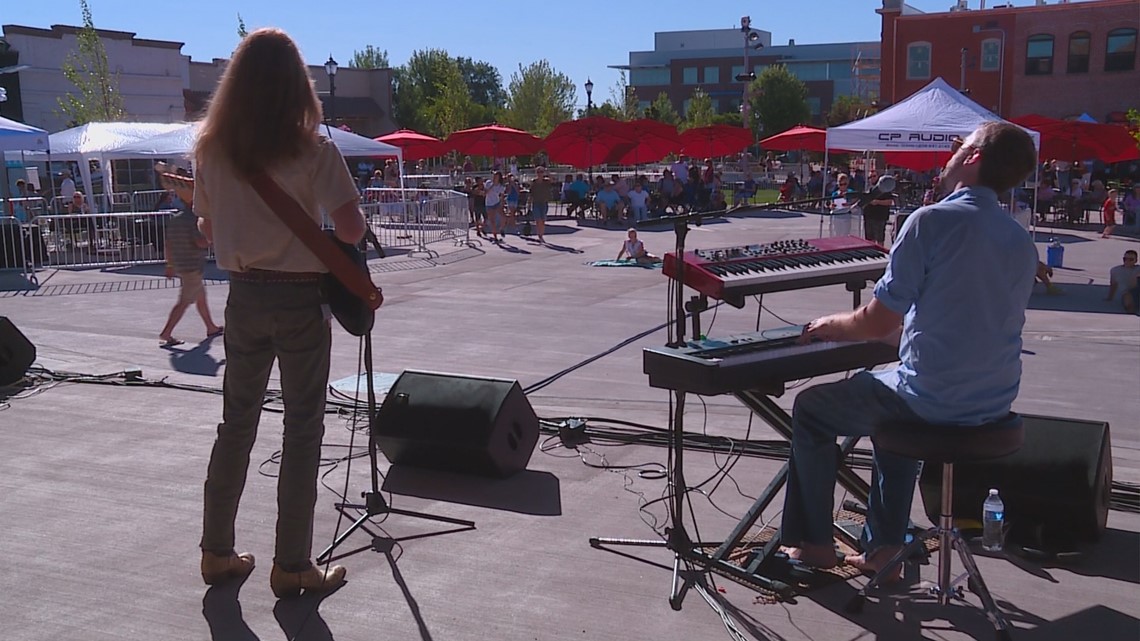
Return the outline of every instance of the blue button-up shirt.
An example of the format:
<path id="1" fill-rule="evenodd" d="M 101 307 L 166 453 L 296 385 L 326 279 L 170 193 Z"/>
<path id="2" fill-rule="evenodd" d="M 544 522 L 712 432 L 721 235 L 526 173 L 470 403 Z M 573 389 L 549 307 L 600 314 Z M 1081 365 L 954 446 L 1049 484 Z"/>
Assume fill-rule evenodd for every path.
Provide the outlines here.
<path id="1" fill-rule="evenodd" d="M 937 423 L 977 425 L 1004 417 L 1018 393 L 1021 371 L 1021 333 L 1035 276 L 1037 252 L 1030 236 L 999 204 L 995 192 L 982 186 L 962 188 L 937 204 L 921 208 L 907 218 L 891 250 L 888 268 L 874 289 L 874 297 L 904 318 L 897 368 L 876 373 L 876 377 L 903 397 L 914 411 L 928 421 Z"/>

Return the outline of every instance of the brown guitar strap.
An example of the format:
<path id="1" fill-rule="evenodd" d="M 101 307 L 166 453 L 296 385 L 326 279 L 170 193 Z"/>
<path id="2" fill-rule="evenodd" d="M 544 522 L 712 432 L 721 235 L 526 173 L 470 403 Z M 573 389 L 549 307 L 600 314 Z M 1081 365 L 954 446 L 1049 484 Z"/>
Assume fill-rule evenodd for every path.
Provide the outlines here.
<path id="1" fill-rule="evenodd" d="M 375 310 L 383 303 L 383 296 L 365 271 L 352 261 L 304 210 L 299 203 L 285 191 L 266 172 L 260 172 L 250 179 L 250 183 L 270 208 L 346 288 Z"/>

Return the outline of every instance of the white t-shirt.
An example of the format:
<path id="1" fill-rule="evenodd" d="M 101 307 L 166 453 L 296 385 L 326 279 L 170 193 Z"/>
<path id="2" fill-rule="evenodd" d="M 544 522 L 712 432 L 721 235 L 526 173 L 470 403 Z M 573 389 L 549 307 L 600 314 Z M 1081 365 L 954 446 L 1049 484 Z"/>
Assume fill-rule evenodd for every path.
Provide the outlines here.
<path id="1" fill-rule="evenodd" d="M 506 189 L 504 185 L 500 184 L 493 184 L 492 181 L 486 181 L 485 185 L 486 205 L 488 207 L 493 207 L 499 204 Z"/>
<path id="2" fill-rule="evenodd" d="M 632 207 L 644 207 L 647 203 L 649 192 L 644 190 L 635 190 L 628 191 L 628 196 Z"/>
<path id="3" fill-rule="evenodd" d="M 61 182 L 60 192 L 60 196 L 70 202 L 70 200 L 76 191 L 76 186 L 72 178 L 68 177 Z"/>
<path id="4" fill-rule="evenodd" d="M 1117 289 L 1116 297 L 1119 298 L 1123 292 L 1131 288 L 1135 282 L 1135 278 L 1140 274 L 1140 265 L 1129 267 L 1125 265 L 1118 265 L 1111 268 L 1109 276 L 1110 282 L 1116 285 Z"/>
<path id="5" fill-rule="evenodd" d="M 675 178 L 682 181 L 687 180 L 689 166 L 686 162 L 678 161 L 671 166 Z"/>
<path id="6" fill-rule="evenodd" d="M 637 258 L 643 255 L 645 250 L 643 243 L 640 239 L 636 240 L 631 240 L 627 239 L 624 243 L 625 253 L 631 258 Z"/>

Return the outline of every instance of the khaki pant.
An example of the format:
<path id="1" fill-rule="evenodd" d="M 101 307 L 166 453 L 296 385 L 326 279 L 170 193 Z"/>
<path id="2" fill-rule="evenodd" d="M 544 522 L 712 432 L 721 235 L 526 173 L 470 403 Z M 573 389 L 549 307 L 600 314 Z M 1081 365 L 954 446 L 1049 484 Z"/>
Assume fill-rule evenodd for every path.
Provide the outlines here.
<path id="1" fill-rule="evenodd" d="M 204 289 L 203 273 L 200 271 L 192 271 L 190 272 L 179 272 L 178 276 L 180 280 L 180 291 L 179 302 L 187 305 L 194 304 Z"/>
<path id="2" fill-rule="evenodd" d="M 222 422 L 218 426 L 205 484 L 202 549 L 219 554 L 232 553 L 235 543 L 234 522 L 249 467 L 250 453 L 255 441 L 262 405 L 274 359 L 279 363 L 284 409 L 284 431 L 277 492 L 278 513 L 274 562 L 287 571 L 302 571 L 311 565 L 312 533 L 330 356 L 331 332 L 323 311 L 317 283 L 276 283 L 266 284 L 231 281 L 225 316 L 226 363 Z"/>

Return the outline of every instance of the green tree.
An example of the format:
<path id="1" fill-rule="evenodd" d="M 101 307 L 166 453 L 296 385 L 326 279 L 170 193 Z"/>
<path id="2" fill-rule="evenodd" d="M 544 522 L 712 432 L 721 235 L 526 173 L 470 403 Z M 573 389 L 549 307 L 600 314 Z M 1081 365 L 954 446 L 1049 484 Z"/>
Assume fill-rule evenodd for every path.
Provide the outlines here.
<path id="1" fill-rule="evenodd" d="M 421 131 L 427 131 L 428 119 L 424 106 L 432 103 L 441 93 L 451 68 L 456 64 L 446 51 L 439 49 L 426 49 L 413 52 L 408 61 L 395 70 L 393 77 L 393 115 L 400 126 Z"/>
<path id="2" fill-rule="evenodd" d="M 473 113 L 479 106 L 474 101 L 458 65 L 453 62 L 441 76 L 439 93 L 428 102 L 425 110 L 428 122 L 427 133 L 443 138 L 453 132 L 470 126 Z"/>
<path id="3" fill-rule="evenodd" d="M 626 75 L 624 70 L 619 72 L 619 79 L 610 90 L 611 97 L 609 101 L 615 106 L 619 113 L 617 119 L 626 121 L 640 118 L 642 114 L 638 104 L 638 98 L 635 89 L 629 86 Z"/>
<path id="4" fill-rule="evenodd" d="M 617 120 L 624 120 L 622 112 L 615 104 L 610 101 L 606 101 L 600 105 L 595 105 L 589 115 L 584 108 L 577 110 L 577 117 L 582 118 L 588 115 L 595 116 L 602 116 Z"/>
<path id="5" fill-rule="evenodd" d="M 1131 107 L 1126 114 L 1130 129 L 1130 134 L 1136 139 L 1138 148 L 1140 145 L 1140 110 Z"/>
<path id="6" fill-rule="evenodd" d="M 508 89 L 508 94 L 503 117 L 505 124 L 528 131 L 539 136 L 545 136 L 558 124 L 572 118 L 576 94 L 574 83 L 566 75 L 556 71 L 544 58 L 525 67 L 521 63 L 517 72 L 512 74 Z"/>
<path id="7" fill-rule="evenodd" d="M 237 15 L 238 24 L 237 33 L 239 40 L 244 39 L 248 35 L 248 31 L 244 20 L 239 12 Z"/>
<path id="8" fill-rule="evenodd" d="M 676 126 L 680 123 L 681 119 L 667 93 L 661 92 L 645 111 L 644 116 L 649 119 L 655 120 Z"/>
<path id="9" fill-rule="evenodd" d="M 69 93 L 58 100 L 61 113 L 68 118 L 70 127 L 96 121 L 113 121 L 122 119 L 127 115 L 119 89 L 118 76 L 111 72 L 105 48 L 94 26 L 91 12 L 86 0 L 80 0 L 83 26 L 77 34 L 77 49 L 68 54 L 62 66 L 62 72 L 65 78 L 74 85 L 77 93 Z"/>
<path id="10" fill-rule="evenodd" d="M 782 65 L 767 66 L 750 87 L 750 95 L 751 115 L 754 119 L 751 125 L 755 132 L 758 124 L 762 128 L 764 136 L 770 136 L 791 128 L 810 119 L 811 112 L 807 102 L 807 89 L 803 82 L 797 78 Z"/>
<path id="11" fill-rule="evenodd" d="M 363 50 L 354 50 L 349 67 L 363 69 L 380 69 L 389 68 L 389 59 L 387 50 L 382 50 L 372 45 L 366 45 Z"/>
<path id="12" fill-rule="evenodd" d="M 696 87 L 691 96 L 688 109 L 685 115 L 685 119 L 682 125 L 682 129 L 687 129 L 705 126 L 713 124 L 715 115 L 711 98 L 702 88 Z"/>
<path id="13" fill-rule="evenodd" d="M 495 122 L 505 105 L 507 95 L 502 85 L 501 75 L 495 67 L 487 62 L 460 56 L 455 59 L 461 74 L 468 88 L 472 102 L 470 114 L 470 126 Z"/>
<path id="14" fill-rule="evenodd" d="M 742 118 L 740 112 L 728 112 L 714 115 L 712 122 L 712 124 L 719 124 L 740 127 L 742 126 Z"/>
<path id="15" fill-rule="evenodd" d="M 837 97 L 827 115 L 826 122 L 829 126 L 838 126 L 865 117 L 872 111 L 872 106 L 865 104 L 858 96 L 844 95 Z"/>

